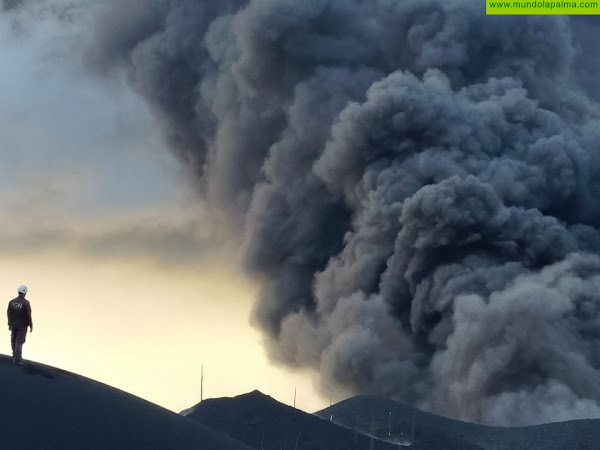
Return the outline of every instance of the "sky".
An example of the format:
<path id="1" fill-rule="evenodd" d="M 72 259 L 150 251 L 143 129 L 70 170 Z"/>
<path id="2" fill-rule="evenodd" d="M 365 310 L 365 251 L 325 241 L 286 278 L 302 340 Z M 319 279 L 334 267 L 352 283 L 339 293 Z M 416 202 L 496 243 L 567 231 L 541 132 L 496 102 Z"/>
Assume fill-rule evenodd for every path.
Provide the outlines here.
<path id="1" fill-rule="evenodd" d="M 14 291 L 8 280 L 22 280 L 28 283 L 33 312 L 34 332 L 29 334 L 24 349 L 25 358 L 62 368 L 121 389 L 177 412 L 184 410 L 200 400 L 202 365 L 204 369 L 203 397 L 208 398 L 238 395 L 257 389 L 287 404 L 292 404 L 297 389 L 296 407 L 309 411 L 315 411 L 329 405 L 314 392 L 310 374 L 277 367 L 269 363 L 262 346 L 260 333 L 248 325 L 249 309 L 257 288 L 251 282 L 232 270 L 214 265 L 176 268 L 157 267 L 154 263 L 141 259 L 81 257 L 73 253 L 55 251 L 14 256 L 4 254 L 0 260 L 4 297 L 11 299 Z M 9 333 L 7 329 L 1 352 L 10 354 Z"/>
<path id="2" fill-rule="evenodd" d="M 23 357 L 66 369 L 126 391 L 179 413 L 200 400 L 200 372 L 204 365 L 204 398 L 236 395 L 258 389 L 289 405 L 297 388 L 297 407 L 314 411 L 328 405 L 314 390 L 311 374 L 284 369 L 270 362 L 263 348 L 260 333 L 249 325 L 249 313 L 258 288 L 236 268 L 236 237 L 227 232 L 214 213 L 195 200 L 193 183 L 185 176 L 174 156 L 167 150 L 159 127 L 142 100 L 128 88 L 122 76 L 101 77 L 89 72 L 77 44 L 86 23 L 83 2 L 37 2 L 28 14 L 5 12 L 0 15 L 0 208 L 0 293 L 8 303 L 21 283 L 28 285 L 35 330 L 29 335 Z M 10 354 L 9 332 L 7 328 L 0 351 Z M 65 16 L 57 20 L 56 4 Z"/>

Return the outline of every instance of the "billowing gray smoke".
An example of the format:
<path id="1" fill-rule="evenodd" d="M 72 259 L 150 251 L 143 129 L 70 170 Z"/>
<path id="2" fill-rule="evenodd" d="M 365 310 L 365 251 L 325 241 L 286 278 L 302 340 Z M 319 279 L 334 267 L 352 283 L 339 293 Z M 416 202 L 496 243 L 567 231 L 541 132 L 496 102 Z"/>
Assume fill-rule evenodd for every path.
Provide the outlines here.
<path id="1" fill-rule="evenodd" d="M 99 71 L 125 66 L 132 85 L 154 108 L 176 153 L 196 175 L 201 194 L 224 210 L 245 235 L 247 268 L 264 282 L 253 319 L 267 333 L 272 356 L 290 365 L 315 368 L 320 372 L 324 389 L 387 395 L 451 417 L 509 426 L 600 415 L 600 110 L 579 85 L 577 44 L 573 39 L 574 23 L 565 17 L 533 16 L 490 17 L 481 0 L 157 0 L 121 2 L 115 0 L 99 19 L 88 62 Z"/>

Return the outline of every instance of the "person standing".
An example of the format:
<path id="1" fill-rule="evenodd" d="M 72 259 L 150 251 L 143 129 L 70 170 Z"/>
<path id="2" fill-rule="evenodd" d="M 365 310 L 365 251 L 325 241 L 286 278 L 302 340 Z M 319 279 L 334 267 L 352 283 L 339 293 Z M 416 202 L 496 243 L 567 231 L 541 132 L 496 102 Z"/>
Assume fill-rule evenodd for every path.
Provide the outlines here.
<path id="1" fill-rule="evenodd" d="M 30 302 L 25 298 L 27 292 L 27 288 L 24 284 L 18 287 L 18 296 L 9 302 L 7 311 L 8 321 L 8 326 L 11 333 L 11 344 L 13 355 L 13 364 L 22 364 L 22 347 L 26 340 L 27 328 L 29 327 L 32 333 L 33 327 Z"/>

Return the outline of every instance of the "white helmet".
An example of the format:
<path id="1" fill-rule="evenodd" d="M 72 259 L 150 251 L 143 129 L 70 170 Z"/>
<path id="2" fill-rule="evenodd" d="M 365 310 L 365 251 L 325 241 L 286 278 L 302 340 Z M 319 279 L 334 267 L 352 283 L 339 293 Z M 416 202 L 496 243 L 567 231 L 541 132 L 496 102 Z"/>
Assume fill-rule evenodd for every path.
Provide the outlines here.
<path id="1" fill-rule="evenodd" d="M 27 286 L 23 285 L 22 285 L 18 287 L 18 293 L 25 295 L 27 292 Z"/>

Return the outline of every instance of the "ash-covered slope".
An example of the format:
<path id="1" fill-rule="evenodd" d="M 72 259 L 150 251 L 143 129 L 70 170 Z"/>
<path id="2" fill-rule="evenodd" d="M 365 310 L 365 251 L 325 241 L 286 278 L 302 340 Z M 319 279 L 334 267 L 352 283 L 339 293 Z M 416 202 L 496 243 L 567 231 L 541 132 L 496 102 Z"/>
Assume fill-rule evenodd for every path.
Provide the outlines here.
<path id="1" fill-rule="evenodd" d="M 398 445 L 376 439 L 372 439 L 365 434 L 336 424 L 313 415 L 280 403 L 256 390 L 250 393 L 231 398 L 222 398 L 205 400 L 186 411 L 186 416 L 220 432 L 245 443 L 256 449 L 273 450 L 287 449 L 308 450 L 398 449 Z M 479 448 L 456 437 L 439 439 L 433 436 L 411 447 L 416 449 L 441 450 L 459 449 L 464 450 Z"/>
<path id="2" fill-rule="evenodd" d="M 28 362 L 23 366 L 14 366 L 8 357 L 0 355 L 0 448 L 4 450 L 74 450 L 78 449 L 95 450 L 117 449 L 140 450 L 164 449 L 243 450 L 248 447 L 188 419 L 142 399 L 78 375 L 45 365 Z"/>
<path id="3" fill-rule="evenodd" d="M 362 395 L 348 399 L 316 413 L 320 417 L 330 419 L 335 423 L 361 431 L 368 431 L 377 436 L 389 436 L 391 440 L 412 437 L 413 448 L 432 439 L 467 443 L 476 448 L 499 450 L 541 449 L 548 450 L 581 449 L 600 449 L 600 420 L 577 420 L 524 427 L 494 427 L 459 421 L 421 411 L 411 407 L 382 397 Z"/>

